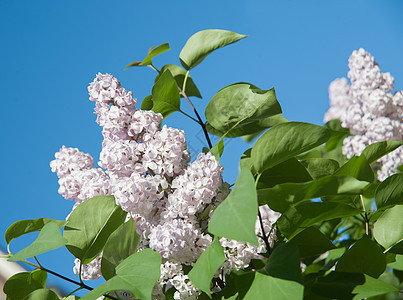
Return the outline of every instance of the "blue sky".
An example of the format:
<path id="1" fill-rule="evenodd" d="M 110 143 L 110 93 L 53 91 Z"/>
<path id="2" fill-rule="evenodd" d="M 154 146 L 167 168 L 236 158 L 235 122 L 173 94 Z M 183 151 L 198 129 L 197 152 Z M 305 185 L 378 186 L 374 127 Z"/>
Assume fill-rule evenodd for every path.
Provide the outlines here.
<path id="1" fill-rule="evenodd" d="M 291 120 L 322 124 L 323 115 L 328 107 L 328 84 L 337 77 L 345 77 L 348 71 L 347 60 L 352 51 L 362 47 L 374 55 L 383 72 L 390 72 L 395 78 L 395 90 L 403 90 L 403 2 L 399 1 L 202 1 L 154 1 L 154 4 L 136 1 L 21 1 L 1 0 L 0 5 L 0 29 L 2 40 L 0 51 L 0 78 L 2 109 L 0 121 L 1 131 L 0 147 L 2 166 L 1 180 L 2 200 L 0 231 L 3 235 L 8 226 L 17 220 L 44 217 L 64 219 L 74 203 L 63 199 L 57 192 L 58 186 L 56 175 L 50 172 L 49 163 L 61 146 L 76 147 L 98 159 L 102 141 L 101 128 L 95 123 L 94 104 L 88 100 L 87 87 L 97 72 L 113 73 L 127 90 L 131 90 L 139 102 L 150 93 L 155 75 L 150 68 L 134 68 L 124 71 L 124 67 L 130 62 L 143 59 L 149 47 L 169 42 L 172 50 L 156 58 L 155 65 L 159 67 L 168 63 L 179 64 L 178 54 L 188 38 L 197 31 L 210 28 L 225 29 L 248 35 L 246 39 L 215 52 L 192 71 L 191 75 L 202 93 L 203 99 L 192 99 L 201 114 L 211 97 L 222 87 L 240 81 L 252 83 L 265 90 L 274 86 L 285 117 Z M 237 176 L 239 156 L 250 146 L 237 139 L 228 143 L 222 160 L 225 180 L 233 184 Z M 72 272 L 73 258 L 66 250 L 60 249 L 38 257 L 43 265 L 70 278 L 77 278 Z M 204 146 L 199 127 L 176 112 L 166 120 L 166 124 L 185 130 L 189 147 L 197 150 Z M 19 251 L 34 235 L 12 242 L 12 250 Z M 50 281 L 70 291 L 75 287 L 50 275 Z M 183 102 L 182 108 L 192 115 L 187 103 Z M 5 242 L 1 237 L 0 247 L 5 249 Z"/>

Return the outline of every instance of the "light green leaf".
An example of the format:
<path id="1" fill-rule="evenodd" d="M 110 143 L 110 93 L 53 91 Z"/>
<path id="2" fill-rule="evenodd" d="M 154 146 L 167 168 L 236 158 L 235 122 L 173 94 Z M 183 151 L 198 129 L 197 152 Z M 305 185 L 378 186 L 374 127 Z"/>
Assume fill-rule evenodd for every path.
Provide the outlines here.
<path id="1" fill-rule="evenodd" d="M 331 175 L 339 168 L 339 164 L 336 160 L 323 158 L 312 158 L 308 159 L 305 159 L 300 161 L 300 162 L 308 171 L 311 176 L 315 179 Z"/>
<path id="2" fill-rule="evenodd" d="M 169 70 L 166 70 L 160 77 L 153 87 L 152 90 L 152 97 L 153 105 L 152 110 L 157 113 L 161 113 L 165 117 L 176 111 L 180 111 L 180 98 L 178 88 L 176 83 L 172 75 Z"/>
<path id="3" fill-rule="evenodd" d="M 317 255 L 324 253 L 329 250 L 336 248 L 330 240 L 322 233 L 315 227 L 308 227 L 297 235 L 292 238 L 291 242 L 297 245 L 299 249 L 300 257 L 307 257 Z"/>
<path id="4" fill-rule="evenodd" d="M 147 95 L 149 96 L 146 96 L 143 100 L 141 104 L 141 110 L 151 110 L 153 106 L 152 95 Z"/>
<path id="5" fill-rule="evenodd" d="M 154 46 L 149 49 L 148 54 L 144 60 L 142 61 L 136 61 L 128 65 L 125 69 L 135 66 L 143 66 L 152 65 L 152 60 L 154 57 L 167 51 L 170 50 L 169 45 L 168 43 L 165 43 L 159 46 Z"/>
<path id="6" fill-rule="evenodd" d="M 368 162 L 371 164 L 375 162 L 382 157 L 393 151 L 403 145 L 403 141 L 382 141 L 384 142 L 380 142 L 374 143 L 366 147 L 362 153 L 364 154 Z"/>
<path id="7" fill-rule="evenodd" d="M 398 173 L 389 177 L 385 180 L 377 187 L 375 195 L 376 204 L 378 209 L 383 208 L 387 208 L 399 204 L 403 204 L 403 173 Z"/>
<path id="8" fill-rule="evenodd" d="M 385 270 L 386 266 L 386 257 L 385 255 L 377 244 L 371 240 L 368 236 L 364 235 L 361 239 L 356 242 L 351 248 L 347 250 L 339 260 L 336 266 L 336 271 L 347 272 L 354 272 L 363 273 L 371 276 L 375 278 L 379 277 Z"/>
<path id="9" fill-rule="evenodd" d="M 341 176 L 351 176 L 357 179 L 362 181 L 373 182 L 374 178 L 374 174 L 364 155 L 362 155 L 358 157 L 354 156 L 350 159 L 334 173 L 334 175 Z"/>
<path id="10" fill-rule="evenodd" d="M 388 283 L 378 279 L 373 278 L 367 275 L 365 275 L 365 283 L 361 285 L 356 286 L 353 290 L 353 293 L 356 294 L 353 299 L 354 300 L 365 299 L 371 297 L 382 295 L 392 292 L 396 292 L 400 290 L 399 289 Z"/>
<path id="11" fill-rule="evenodd" d="M 52 219 L 44 218 L 37 218 L 39 219 L 29 220 L 24 220 L 18 221 L 12 224 L 7 230 L 5 234 L 5 239 L 7 244 L 11 244 L 9 243 L 14 239 L 19 237 L 25 234 L 30 233 L 36 231 L 40 231 L 46 223 L 52 222 L 56 223 L 59 227 L 60 228 L 64 226 L 67 222 L 65 221 L 61 221 Z"/>
<path id="12" fill-rule="evenodd" d="M 193 68 L 203 61 L 209 54 L 215 50 L 238 41 L 241 39 L 246 37 L 246 35 L 242 35 L 234 32 L 224 30 L 212 29 L 200 31 L 190 37 L 183 48 L 181 52 L 179 57 L 182 64 L 186 70 Z"/>
<path id="13" fill-rule="evenodd" d="M 134 220 L 131 217 L 129 220 L 118 227 L 109 237 L 105 245 L 102 256 L 101 266 L 102 276 L 107 280 L 111 278 L 115 275 L 115 268 L 125 259 L 132 254 L 136 252 L 140 239 L 140 235 L 136 232 Z"/>
<path id="14" fill-rule="evenodd" d="M 116 268 L 116 275 L 81 298 L 81 300 L 90 300 L 95 299 L 109 292 L 122 290 L 130 292 L 135 298 L 144 299 L 149 299 L 151 300 L 152 290 L 155 284 L 160 278 L 160 272 L 161 258 L 158 253 L 150 249 L 146 249 L 133 254 L 121 262 Z"/>
<path id="15" fill-rule="evenodd" d="M 44 225 L 39 234 L 36 240 L 30 245 L 9 258 L 8 261 L 17 261 L 21 260 L 38 255 L 51 250 L 64 246 L 68 241 L 62 236 L 58 225 L 53 222 L 49 222 Z"/>
<path id="16" fill-rule="evenodd" d="M 196 262 L 194 266 L 188 275 L 193 284 L 208 295 L 211 298 L 210 291 L 211 282 L 216 272 L 221 266 L 225 261 L 225 257 L 223 249 L 221 245 L 217 236 L 215 236 L 213 241 L 209 247 L 203 252 Z"/>
<path id="17" fill-rule="evenodd" d="M 208 124 L 206 128 L 214 134 L 221 135 L 224 133 L 230 134 L 251 123 L 268 118 L 281 113 L 281 108 L 276 98 L 274 88 L 267 90 L 262 90 L 251 84 L 247 83 L 235 83 L 224 88 L 217 92 L 215 96 L 211 99 L 206 108 L 205 113 Z M 240 131 L 244 134 L 257 132 L 253 125 L 252 132 L 244 131 Z"/>
<path id="18" fill-rule="evenodd" d="M 388 267 L 390 267 L 397 270 L 402 271 L 403 271 L 403 255 L 395 255 L 394 261 L 390 263 L 388 263 Z"/>
<path id="19" fill-rule="evenodd" d="M 55 292 L 49 289 L 44 289 L 38 289 L 32 292 L 24 298 L 22 299 L 25 300 L 39 300 L 37 299 L 44 300 L 59 300 L 59 298 Z"/>
<path id="20" fill-rule="evenodd" d="M 380 217 L 374 225 L 374 229 L 373 231 L 376 241 L 380 244 L 387 250 L 392 247 L 396 244 L 403 240 L 403 205 L 397 205 L 393 207 L 386 210 Z"/>
<path id="21" fill-rule="evenodd" d="M 126 213 L 119 206 L 115 204 L 115 198 L 112 196 L 96 196 L 78 205 L 72 212 L 64 229 L 64 237 L 68 239 L 67 249 L 84 264 L 91 262 L 102 250 L 110 234 L 118 228 L 125 221 Z"/>
<path id="22" fill-rule="evenodd" d="M 47 277 L 47 273 L 39 269 L 36 269 L 31 272 L 23 272 L 15 274 L 6 281 L 4 285 L 3 290 L 6 295 L 8 300 L 20 300 L 33 291 L 39 289 L 44 288 L 46 283 Z"/>
<path id="23" fill-rule="evenodd" d="M 229 195 L 215 210 L 210 220 L 208 227 L 209 232 L 220 237 L 225 237 L 229 239 L 233 239 L 239 241 L 248 242 L 254 245 L 259 246 L 255 231 L 255 225 L 258 213 L 257 193 L 255 187 L 254 179 L 250 171 L 242 168 L 238 178 L 233 189 Z"/>
<path id="24" fill-rule="evenodd" d="M 219 162 L 224 150 L 224 142 L 222 137 L 211 149 L 210 151 L 215 157 Z"/>
<path id="25" fill-rule="evenodd" d="M 327 141 L 330 136 L 330 131 L 324 127 L 308 123 L 294 122 L 287 122 L 275 126 L 263 134 L 257 141 L 252 149 L 251 155 L 254 167 L 257 172 L 261 173 L 267 169 L 272 167 L 288 159 L 318 146 Z"/>

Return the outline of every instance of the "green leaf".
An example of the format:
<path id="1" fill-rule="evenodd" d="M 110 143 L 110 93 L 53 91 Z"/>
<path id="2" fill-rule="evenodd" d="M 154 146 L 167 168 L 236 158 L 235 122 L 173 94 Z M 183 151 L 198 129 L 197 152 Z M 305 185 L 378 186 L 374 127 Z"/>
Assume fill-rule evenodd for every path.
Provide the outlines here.
<path id="1" fill-rule="evenodd" d="M 196 262 L 194 266 L 188 275 L 193 284 L 208 295 L 211 299 L 210 290 L 211 282 L 216 272 L 221 266 L 225 261 L 225 257 L 223 249 L 221 245 L 217 236 L 215 236 L 213 241 L 210 245 L 201 255 Z"/>
<path id="2" fill-rule="evenodd" d="M 22 299 L 25 300 L 39 300 L 37 299 L 46 300 L 59 300 L 59 298 L 55 292 L 49 289 L 44 289 L 38 289 L 32 292 L 24 298 Z"/>
<path id="3" fill-rule="evenodd" d="M 46 283 L 47 277 L 47 273 L 39 269 L 36 269 L 31 272 L 23 272 L 15 274 L 6 281 L 4 285 L 3 290 L 6 295 L 8 300 L 20 300 L 33 291 L 39 289 L 44 288 Z"/>
<path id="4" fill-rule="evenodd" d="M 306 203 L 302 203 L 290 208 L 284 213 L 281 216 L 277 221 L 277 225 L 283 235 L 290 239 L 297 234 L 306 228 L 320 222 L 338 218 L 342 218 L 359 214 L 361 211 L 345 204 L 330 202 L 308 202 Z"/>
<path id="5" fill-rule="evenodd" d="M 337 119 L 333 119 L 335 120 L 331 120 L 324 125 L 326 127 L 332 130 L 332 132 L 331 136 L 327 142 L 325 147 L 327 151 L 335 150 L 338 146 L 342 145 L 342 140 L 349 135 L 349 129 L 341 127 L 341 121 Z"/>
<path id="6" fill-rule="evenodd" d="M 300 162 L 308 171 L 311 176 L 315 179 L 331 175 L 339 168 L 339 163 L 335 160 L 331 159 L 319 158 L 311 158 L 309 159 L 305 159 L 300 161 Z"/>
<path id="7" fill-rule="evenodd" d="M 257 172 L 261 173 L 265 170 L 274 166 L 288 159 L 318 146 L 327 141 L 330 136 L 330 131 L 324 127 L 307 123 L 295 122 L 287 122 L 275 126 L 263 134 L 257 141 L 252 149 L 252 153 L 251 155 L 254 167 Z"/>
<path id="8" fill-rule="evenodd" d="M 374 225 L 373 233 L 376 240 L 381 245 L 387 250 L 397 244 L 403 240 L 403 205 L 397 205 L 393 207 L 386 210 L 380 217 Z"/>
<path id="9" fill-rule="evenodd" d="M 305 200 L 318 198 L 320 197 L 332 195 L 354 195 L 361 194 L 365 186 L 367 186 L 368 182 L 358 180 L 349 176 L 327 176 L 305 183 L 287 183 L 279 184 L 271 188 L 259 190 L 259 204 L 267 204 L 274 210 L 281 212 L 283 212 L 291 206 L 299 203 Z"/>
<path id="10" fill-rule="evenodd" d="M 115 198 L 112 196 L 96 196 L 78 205 L 72 212 L 64 229 L 64 237 L 68 239 L 67 249 L 84 264 L 91 262 L 102 250 L 110 234 L 118 228 L 125 221 L 126 213 L 119 206 L 115 204 Z"/>
<path id="11" fill-rule="evenodd" d="M 281 108 L 276 98 L 274 88 L 267 90 L 262 90 L 251 84 L 247 83 L 235 83 L 224 88 L 217 92 L 207 105 L 205 113 L 208 124 L 207 129 L 218 135 L 228 132 L 227 134 L 234 132 L 238 129 L 245 126 L 250 123 L 265 119 L 272 116 L 277 115 L 281 113 Z M 241 131 L 244 134 L 252 133 L 256 130 L 253 125 L 252 132 Z"/>
<path id="12" fill-rule="evenodd" d="M 41 230 L 36 240 L 30 245 L 9 258 L 8 261 L 17 261 L 21 260 L 38 255 L 51 250 L 64 246 L 68 241 L 62 236 L 58 225 L 54 222 L 50 222 L 45 224 Z"/>
<path id="13" fill-rule="evenodd" d="M 378 245 L 374 242 L 365 234 L 361 239 L 356 242 L 351 248 L 347 250 L 339 260 L 336 266 L 336 271 L 347 272 L 354 272 L 363 273 L 375 278 L 379 277 L 385 270 L 386 266 L 386 257 Z"/>
<path id="14" fill-rule="evenodd" d="M 367 275 L 365 275 L 365 282 L 363 285 L 359 285 L 357 286 L 353 289 L 353 293 L 356 294 L 353 299 L 356 300 L 361 299 L 365 299 L 371 297 L 382 295 L 392 292 L 397 292 L 400 290 L 399 289 L 388 283 L 378 279 L 373 278 Z"/>
<path id="15" fill-rule="evenodd" d="M 376 190 L 375 196 L 376 204 L 378 209 L 383 208 L 388 208 L 395 205 L 399 204 L 403 204 L 403 173 L 398 173 L 389 177 L 380 184 Z"/>
<path id="16" fill-rule="evenodd" d="M 208 228 L 209 232 L 220 237 L 225 237 L 229 239 L 233 239 L 239 241 L 248 242 L 257 246 L 259 245 L 255 232 L 255 225 L 258 213 L 257 195 L 253 176 L 249 170 L 242 168 L 238 178 L 233 189 L 229 195 L 215 210 L 209 222 Z"/>
<path id="17" fill-rule="evenodd" d="M 161 113 L 165 117 L 176 111 L 180 111 L 180 97 L 177 85 L 170 71 L 166 70 L 159 78 L 155 84 L 152 89 L 152 97 L 153 105 L 152 110 L 157 113 Z"/>
<path id="18" fill-rule="evenodd" d="M 151 110 L 153 106 L 153 104 L 152 95 L 147 95 L 149 96 L 146 96 L 143 100 L 141 104 L 141 110 Z"/>
<path id="19" fill-rule="evenodd" d="M 165 70 L 169 70 L 174 78 L 178 86 L 182 89 L 184 81 L 186 74 L 187 71 L 182 68 L 179 66 L 172 64 L 167 64 L 162 67 L 160 71 L 162 75 Z M 185 92 L 188 97 L 193 96 L 200 98 L 202 98 L 202 97 L 198 89 L 190 75 L 189 74 L 186 83 Z M 159 80 L 160 75 L 161 74 L 157 75 L 155 81 Z"/>
<path id="20" fill-rule="evenodd" d="M 402 271 L 403 271 L 403 255 L 395 255 L 394 261 L 390 263 L 388 263 L 388 267 L 390 267 L 397 270 Z"/>
<path id="21" fill-rule="evenodd" d="M 308 172 L 302 164 L 295 158 L 291 158 L 277 165 L 264 171 L 259 178 L 258 184 L 257 186 L 258 190 L 267 188 L 271 188 L 278 184 L 285 183 L 301 183 L 313 180 Z"/>
<path id="22" fill-rule="evenodd" d="M 384 142 L 380 142 L 374 143 L 368 146 L 364 149 L 362 153 L 364 154 L 368 162 L 371 164 L 375 162 L 382 157 L 393 151 L 403 145 L 403 141 L 382 141 Z"/>
<path id="23" fill-rule="evenodd" d="M 242 35 L 234 32 L 224 30 L 212 29 L 197 32 L 189 38 L 182 50 L 179 56 L 180 60 L 182 64 L 186 70 L 193 68 L 203 61 L 209 54 L 215 50 L 238 41 L 241 39 L 246 37 L 246 35 Z"/>
<path id="24" fill-rule="evenodd" d="M 359 180 L 363 181 L 372 182 L 374 179 L 374 174 L 365 156 L 366 155 L 362 155 L 358 157 L 354 156 L 350 159 L 334 173 L 334 175 L 341 176 L 351 176 Z"/>
<path id="25" fill-rule="evenodd" d="M 300 257 L 307 257 L 317 255 L 324 253 L 329 250 L 336 248 L 330 240 L 322 233 L 315 227 L 308 227 L 297 235 L 292 238 L 291 242 L 297 245 L 299 249 Z"/>
<path id="26" fill-rule="evenodd" d="M 253 175 L 255 173 L 253 169 L 251 158 L 251 149 L 252 148 L 248 149 L 242 154 L 240 161 L 240 168 L 245 168 L 251 171 Z"/>
<path id="27" fill-rule="evenodd" d="M 134 220 L 131 217 L 129 220 L 118 227 L 109 237 L 105 245 L 103 252 L 101 266 L 102 276 L 107 280 L 111 278 L 115 275 L 115 270 L 118 265 L 125 259 L 132 254 L 136 252 L 140 239 L 140 235 L 136 232 Z"/>
<path id="28" fill-rule="evenodd" d="M 215 157 L 219 162 L 224 150 L 224 142 L 222 137 L 211 149 L 210 151 Z"/>
<path id="29" fill-rule="evenodd" d="M 14 239 L 19 237 L 25 234 L 30 233 L 36 231 L 40 231 L 46 223 L 52 222 L 56 223 L 59 227 L 60 228 L 64 226 L 67 222 L 65 221 L 61 221 L 52 219 L 44 218 L 37 218 L 39 219 L 29 220 L 24 220 L 18 221 L 12 224 L 7 230 L 5 234 L 5 239 L 7 244 L 11 244 L 9 243 Z"/>
<path id="30" fill-rule="evenodd" d="M 128 65 L 125 69 L 135 66 L 143 66 L 152 65 L 152 60 L 154 57 L 167 51 L 170 50 L 168 42 L 163 44 L 158 46 L 154 46 L 149 49 L 148 54 L 144 60 L 142 61 L 136 61 Z"/>
<path id="31" fill-rule="evenodd" d="M 145 249 L 141 251 L 133 254 L 121 262 L 116 268 L 116 275 L 81 298 L 81 300 L 88 300 L 95 299 L 109 292 L 122 290 L 130 292 L 135 298 L 144 299 L 151 299 L 152 291 L 155 284 L 160 278 L 161 257 L 158 253 L 150 249 Z"/>

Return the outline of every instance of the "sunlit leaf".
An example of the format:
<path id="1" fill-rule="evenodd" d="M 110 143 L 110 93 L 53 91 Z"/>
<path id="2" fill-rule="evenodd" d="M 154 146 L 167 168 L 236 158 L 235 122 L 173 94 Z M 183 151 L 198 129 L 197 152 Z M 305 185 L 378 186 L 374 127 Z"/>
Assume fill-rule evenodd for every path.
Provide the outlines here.
<path id="1" fill-rule="evenodd" d="M 371 164 L 375 162 L 382 157 L 393 151 L 402 145 L 403 145 L 403 141 L 382 141 L 384 142 L 380 142 L 374 143 L 368 146 L 364 149 L 362 153 L 364 154 L 368 162 Z"/>
<path id="2" fill-rule="evenodd" d="M 148 54 L 143 60 L 144 61 L 136 61 L 128 65 L 125 69 L 135 66 L 143 66 L 150 65 L 152 64 L 152 60 L 154 57 L 167 51 L 170 50 L 168 42 L 158 46 L 154 46 L 149 49 Z"/>
<path id="3" fill-rule="evenodd" d="M 378 209 L 383 208 L 387 208 L 399 204 L 403 204 L 403 173 L 398 173 L 391 176 L 386 179 L 377 187 L 375 195 L 376 204 Z"/>
<path id="4" fill-rule="evenodd" d="M 334 173 L 334 175 L 341 176 L 351 176 L 359 180 L 363 181 L 372 182 L 374 179 L 374 174 L 367 160 L 364 155 L 360 155 L 362 156 L 354 156 L 351 158 Z"/>
<path id="5" fill-rule="evenodd" d="M 44 289 L 44 288 L 42 289 L 38 289 L 32 292 L 26 296 L 23 300 L 39 300 L 37 299 L 46 300 L 59 300 L 59 298 L 55 292 L 49 289 Z"/>
<path id="6" fill-rule="evenodd" d="M 166 70 L 160 77 L 152 89 L 152 99 L 153 105 L 152 110 L 157 113 L 161 113 L 165 117 L 176 111 L 180 111 L 180 98 L 178 88 L 176 83 L 172 75 L 169 70 Z"/>
<path id="7" fill-rule="evenodd" d="M 376 241 L 380 244 L 387 250 L 396 244 L 403 240 L 403 205 L 397 205 L 393 207 L 386 210 L 375 223 L 373 231 Z"/>
<path id="8" fill-rule="evenodd" d="M 336 160 L 323 158 L 312 158 L 308 159 L 305 159 L 300 161 L 300 162 L 307 170 L 311 176 L 315 179 L 331 175 L 339 168 L 339 164 Z"/>

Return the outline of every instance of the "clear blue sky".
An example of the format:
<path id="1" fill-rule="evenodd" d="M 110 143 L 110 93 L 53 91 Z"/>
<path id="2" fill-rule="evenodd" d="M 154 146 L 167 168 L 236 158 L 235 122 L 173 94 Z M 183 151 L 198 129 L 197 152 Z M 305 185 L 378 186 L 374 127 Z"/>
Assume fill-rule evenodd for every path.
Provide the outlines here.
<path id="1" fill-rule="evenodd" d="M 204 96 L 202 100 L 195 98 L 194 103 L 201 113 L 211 97 L 222 87 L 235 82 L 246 81 L 265 89 L 274 87 L 285 116 L 290 120 L 322 124 L 323 113 L 328 109 L 328 86 L 331 81 L 348 73 L 347 60 L 353 50 L 362 47 L 374 55 L 383 72 L 390 72 L 396 79 L 395 89 L 403 90 L 403 1 L 238 1 L 153 1 L 154 4 L 137 1 L 38 1 L 0 0 L 0 29 L 2 40 L 0 50 L 0 79 L 2 107 L 0 148 L 2 165 L 1 180 L 1 208 L 0 231 L 2 236 L 8 226 L 17 220 L 44 217 L 64 219 L 74 203 L 63 199 L 57 192 L 58 186 L 56 175 L 50 172 L 49 163 L 61 146 L 76 147 L 98 159 L 102 141 L 101 128 L 95 123 L 94 104 L 88 100 L 87 87 L 97 72 L 112 73 L 140 100 L 150 93 L 155 73 L 149 68 L 123 70 L 128 63 L 143 59 L 149 47 L 169 41 L 172 50 L 155 59 L 155 64 L 159 67 L 167 63 L 179 64 L 178 54 L 188 38 L 199 30 L 214 28 L 231 30 L 250 36 L 246 39 L 215 52 L 190 73 Z M 43 265 L 72 278 L 77 278 L 72 272 L 73 258 L 66 250 L 56 250 L 38 257 Z M 239 156 L 249 146 L 238 139 L 228 144 L 222 161 L 225 168 L 224 178 L 232 184 L 237 177 Z M 177 113 L 169 117 L 166 124 L 185 130 L 190 148 L 200 149 L 203 145 L 196 136 L 200 134 L 198 126 Z M 50 280 L 70 291 L 75 287 L 50 275 Z M 21 249 L 26 241 L 22 238 L 12 243 L 13 251 Z M 4 238 L 0 238 L 0 247 L 5 248 Z M 182 103 L 185 111 L 190 112 L 186 103 Z"/>

